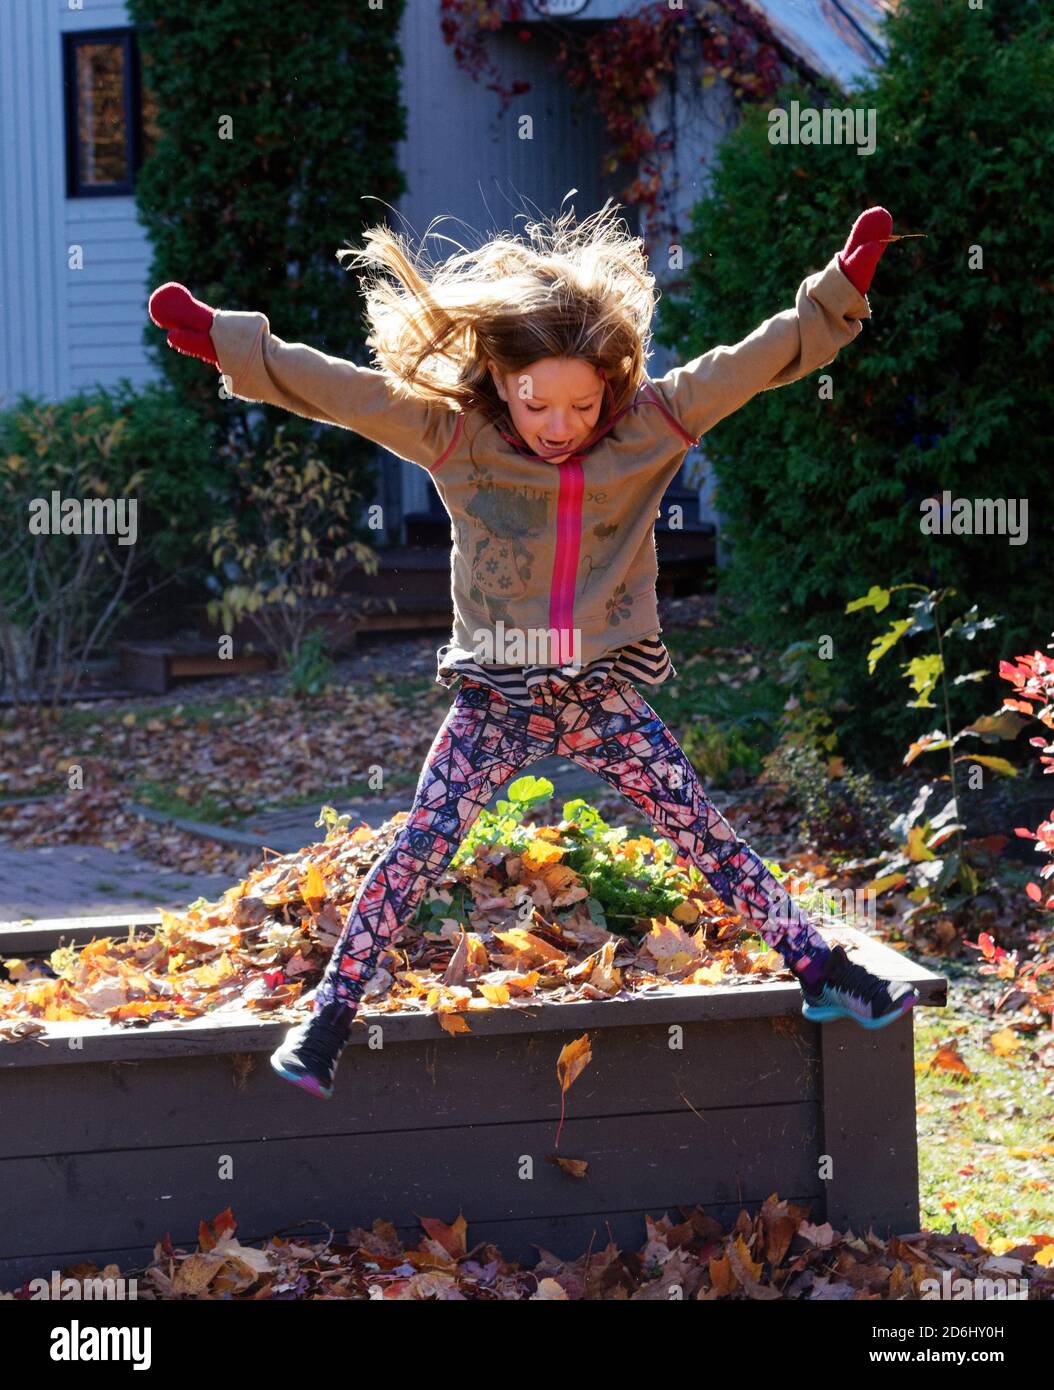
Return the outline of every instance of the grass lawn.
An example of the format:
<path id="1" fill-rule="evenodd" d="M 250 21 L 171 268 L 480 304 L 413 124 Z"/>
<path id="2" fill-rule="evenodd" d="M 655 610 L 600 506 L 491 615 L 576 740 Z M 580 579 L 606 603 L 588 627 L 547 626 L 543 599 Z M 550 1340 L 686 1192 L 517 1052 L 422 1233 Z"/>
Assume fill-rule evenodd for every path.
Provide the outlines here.
<path id="1" fill-rule="evenodd" d="M 1054 1077 L 1032 1055 L 1039 1036 L 1014 1035 L 1020 1044 L 1016 1051 L 1002 1057 L 990 1041 L 1006 1029 L 1010 1019 L 984 1012 L 982 1001 L 994 992 L 991 984 L 976 977 L 971 963 L 927 958 L 926 964 L 950 977 L 949 1004 L 945 1009 L 919 1009 L 915 1017 L 915 1052 L 921 1224 L 927 1230 L 971 1232 L 984 1245 L 1000 1237 L 1013 1240 L 1039 1232 L 1054 1234 Z M 966 1072 L 929 1064 L 950 1044 L 954 1051 L 946 1058 L 954 1069 L 960 1057 Z"/>

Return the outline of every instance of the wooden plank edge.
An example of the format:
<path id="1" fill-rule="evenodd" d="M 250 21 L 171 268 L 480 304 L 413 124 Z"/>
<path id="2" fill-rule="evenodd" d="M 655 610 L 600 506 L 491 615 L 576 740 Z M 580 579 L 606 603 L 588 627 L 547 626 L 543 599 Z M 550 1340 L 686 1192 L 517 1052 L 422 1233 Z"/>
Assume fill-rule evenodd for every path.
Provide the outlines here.
<path id="1" fill-rule="evenodd" d="M 801 1017 L 801 993 L 796 981 L 775 981 L 746 985 L 689 986 L 637 995 L 627 1000 L 588 1000 L 563 1003 L 545 1002 L 468 1011 L 464 1016 L 472 1032 L 461 1037 L 511 1036 L 571 1029 L 743 1021 L 771 1017 Z M 0 1067 L 107 1061 L 130 1061 L 158 1057 L 274 1050 L 288 1028 L 305 1017 L 301 1014 L 276 1020 L 241 1011 L 210 1013 L 195 1019 L 161 1021 L 139 1027 L 117 1026 L 104 1019 L 45 1023 L 46 1034 L 14 1041 L 0 1041 Z M 415 1043 L 449 1036 L 435 1014 L 370 1010 L 361 1008 L 351 1036 L 352 1045 L 366 1045 L 369 1025 L 380 1024 L 384 1028 L 386 1043 Z M 921 981 L 921 1003 L 933 988 L 928 981 Z M 15 1025 L 18 1019 L 0 1019 L 0 1027 Z M 80 1039 L 80 1046 L 70 1047 L 71 1039 Z"/>

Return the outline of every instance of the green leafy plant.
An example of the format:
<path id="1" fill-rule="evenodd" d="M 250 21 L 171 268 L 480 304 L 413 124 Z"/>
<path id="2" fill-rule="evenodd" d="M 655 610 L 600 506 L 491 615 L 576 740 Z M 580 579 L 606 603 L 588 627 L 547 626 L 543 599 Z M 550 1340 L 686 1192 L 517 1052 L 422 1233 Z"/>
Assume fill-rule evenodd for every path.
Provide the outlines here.
<path id="1" fill-rule="evenodd" d="M 838 694 L 838 682 L 834 660 L 819 657 L 816 642 L 803 639 L 790 644 L 781 653 L 779 661 L 779 682 L 790 689 L 781 718 L 781 745 L 808 745 L 828 754 L 835 749 L 839 737 L 834 715 L 843 713 L 851 707 Z"/>
<path id="2" fill-rule="evenodd" d="M 531 808 L 549 799 L 555 791 L 552 782 L 545 778 L 537 778 L 528 775 L 511 782 L 508 791 L 508 799 L 499 799 L 494 810 L 486 809 L 480 813 L 460 845 L 451 863 L 452 868 L 459 867 L 475 856 L 479 849 L 498 843 L 517 850 L 524 849 L 532 837 L 532 828 L 523 825 L 523 819 Z"/>
<path id="3" fill-rule="evenodd" d="M 91 659 L 103 652 L 122 618 L 169 581 L 147 577 L 162 528 L 149 527 L 143 513 L 152 498 L 149 469 L 124 445 L 130 423 L 96 394 L 83 393 L 59 403 L 40 403 L 23 394 L 15 408 L 0 415 L 0 512 L 11 521 L 0 578 L 0 653 L 9 687 L 16 702 L 33 695 L 51 700 L 53 711 L 63 694 L 76 689 Z"/>
<path id="4" fill-rule="evenodd" d="M 682 747 L 689 760 L 707 783 L 715 786 L 742 785 L 758 774 L 762 764 L 762 757 L 755 742 L 750 739 L 741 727 L 716 722 L 705 716 L 686 726 L 682 740 Z"/>
<path id="5" fill-rule="evenodd" d="M 383 5 L 310 7 L 232 0 L 205 7 L 197 0 L 127 0 L 129 23 L 133 25 L 152 117 L 150 147 L 134 182 L 137 219 L 149 237 L 152 257 L 145 284 L 184 281 L 196 296 L 219 308 L 266 311 L 272 329 L 288 342 L 305 342 L 330 354 L 362 362 L 366 356 L 365 327 L 357 284 L 335 261 L 333 250 L 374 222 L 378 205 L 396 204 L 406 188 L 397 150 L 406 133 L 406 110 L 400 92 L 401 26 L 406 0 L 387 0 Z M 336 471 L 361 479 L 374 470 L 375 445 L 353 432 L 327 427 L 274 408 L 231 398 L 221 391 L 216 372 L 168 347 L 143 309 L 142 338 L 148 357 L 184 400 L 263 454 L 280 422 Z M 224 91 L 223 111 L 217 109 L 214 92 Z M 375 202 L 355 195 L 367 188 Z"/>
<path id="6" fill-rule="evenodd" d="M 765 758 L 764 783 L 782 786 L 788 798 L 800 813 L 799 831 L 806 848 L 838 855 L 872 854 L 889 840 L 889 799 L 875 787 L 871 774 L 841 769 L 841 759 L 831 759 L 812 743 L 784 740 Z M 836 775 L 832 775 L 831 762 L 836 762 Z"/>
<path id="7" fill-rule="evenodd" d="M 332 805 L 325 804 L 320 807 L 319 817 L 314 826 L 325 829 L 327 840 L 336 838 L 348 831 L 350 825 L 351 817 L 349 813 L 339 814 Z"/>
<path id="8" fill-rule="evenodd" d="M 307 634 L 295 652 L 286 652 L 285 659 L 287 681 L 291 693 L 299 697 L 315 695 L 322 692 L 333 676 L 333 663 L 327 648 L 327 640 L 324 633 L 316 629 Z"/>
<path id="9" fill-rule="evenodd" d="M 613 931 L 631 935 L 639 933 L 634 923 L 671 912 L 684 900 L 684 883 L 671 882 L 669 870 L 676 854 L 672 841 L 664 840 L 629 841 L 627 827 L 611 828 L 588 802 L 579 797 L 564 804 L 558 839 L 550 842 L 562 848 L 560 863 L 574 870 L 588 891 L 587 906 L 596 921 Z M 525 776 L 510 784 L 507 800 L 499 800 L 495 809 L 481 812 L 450 863 L 455 870 L 495 845 L 523 854 L 536 838 L 535 827 L 523 823 L 530 810 L 553 796 L 554 786 L 548 779 Z M 417 917 L 427 923 L 428 917 L 449 917 L 466 922 L 469 904 L 460 888 L 451 902 L 423 904 Z M 685 874 L 686 883 L 699 883 L 701 875 L 694 868 Z"/>
<path id="10" fill-rule="evenodd" d="M 944 644 L 951 638 L 972 642 L 980 630 L 993 627 L 1000 618 L 978 616 L 976 604 L 942 628 L 939 607 L 956 592 L 953 588 L 929 590 L 924 585 L 904 583 L 886 589 L 872 585 L 867 594 L 848 603 L 847 614 L 868 609 L 883 613 L 895 591 L 921 591 L 921 597 L 909 606 L 911 616 L 894 619 L 886 630 L 874 638 L 867 659 L 870 674 L 879 661 L 905 638 L 932 632 L 936 647 L 899 665 L 915 697 L 907 703 L 909 709 L 937 709 L 931 696 L 939 690 L 944 724 L 915 740 L 902 760 L 906 766 L 923 754 L 947 750 L 948 774 L 937 779 L 948 782 L 951 796 L 939 812 L 926 813 L 934 786 L 922 785 L 909 808 L 893 820 L 890 829 L 897 841 L 897 850 L 882 862 L 869 886 L 877 893 L 907 886 L 914 905 L 905 916 L 906 924 L 941 912 L 958 913 L 990 882 L 991 854 L 981 841 L 964 841 L 958 797 L 957 763 L 968 762 L 1008 776 L 1017 776 L 1017 767 L 1001 757 L 955 751 L 962 739 L 979 737 L 986 741 L 1015 737 L 1024 721 L 1012 713 L 983 717 L 952 733 L 949 686 L 982 680 L 989 673 L 982 668 L 959 674 L 950 683 Z"/>
<path id="11" fill-rule="evenodd" d="M 279 427 L 262 461 L 250 454 L 239 457 L 235 469 L 242 491 L 242 504 L 211 529 L 212 566 L 228 580 L 219 598 L 209 601 L 208 615 L 230 632 L 238 621 L 248 617 L 292 669 L 305 669 L 298 657 L 314 618 L 332 608 L 342 579 L 357 565 L 374 575 L 380 562 L 374 549 L 349 537 L 351 504 L 357 495 L 349 480 L 312 453 L 303 458 L 300 446 Z M 341 616 L 350 617 L 357 604 L 351 597 L 340 598 Z M 317 656 L 306 660 L 317 666 Z"/>
<path id="12" fill-rule="evenodd" d="M 576 871 L 589 892 L 588 903 L 595 918 L 610 929 L 632 937 L 638 934 L 634 923 L 665 914 L 672 914 L 684 898 L 683 888 L 670 881 L 669 869 L 676 855 L 672 842 L 665 840 L 628 841 L 628 827 L 611 828 L 593 807 L 581 798 L 565 803 L 560 829 L 569 846 L 560 861 Z"/>
<path id="13" fill-rule="evenodd" d="M 451 860 L 450 872 L 461 868 L 492 846 L 497 845 L 520 852 L 526 849 L 533 838 L 533 828 L 522 823 L 531 808 L 549 799 L 555 789 L 548 779 L 526 775 L 509 784 L 508 799 L 499 799 L 494 809 L 485 809 L 479 814 Z M 447 918 L 460 922 L 466 929 L 470 927 L 471 898 L 464 885 L 455 884 L 450 893 L 450 901 L 444 896 L 438 899 L 422 900 L 414 921 L 426 930 L 438 930 L 441 919 Z"/>

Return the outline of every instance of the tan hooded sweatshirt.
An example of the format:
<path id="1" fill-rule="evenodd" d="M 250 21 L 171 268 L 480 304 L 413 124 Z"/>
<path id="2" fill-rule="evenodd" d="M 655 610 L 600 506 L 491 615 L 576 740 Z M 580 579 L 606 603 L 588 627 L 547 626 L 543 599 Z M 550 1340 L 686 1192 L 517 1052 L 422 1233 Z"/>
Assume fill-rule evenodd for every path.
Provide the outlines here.
<path id="1" fill-rule="evenodd" d="M 210 331 L 220 367 L 235 397 L 268 403 L 312 419 L 348 428 L 429 471 L 452 522 L 451 579 L 454 623 L 445 658 L 474 657 L 481 665 L 570 664 L 582 666 L 619 647 L 659 630 L 654 525 L 662 497 L 691 447 L 712 427 L 761 391 L 793 382 L 826 365 L 859 333 L 871 308 L 843 273 L 836 257 L 800 284 L 794 307 L 773 315 L 736 345 L 717 347 L 652 381 L 645 374 L 631 403 L 600 426 L 581 450 L 556 464 L 533 453 L 522 440 L 474 411 L 465 413 L 415 397 L 380 372 L 274 336 L 261 312 L 217 311 Z"/>

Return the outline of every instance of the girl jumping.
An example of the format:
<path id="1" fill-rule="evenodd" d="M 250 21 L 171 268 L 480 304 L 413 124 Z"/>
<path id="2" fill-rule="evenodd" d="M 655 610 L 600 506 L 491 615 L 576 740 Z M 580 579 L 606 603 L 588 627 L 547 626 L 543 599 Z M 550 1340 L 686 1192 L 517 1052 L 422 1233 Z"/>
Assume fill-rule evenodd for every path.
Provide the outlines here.
<path id="1" fill-rule="evenodd" d="M 851 1018 L 867 1029 L 891 1025 L 918 1001 L 911 985 L 878 978 L 831 947 L 710 800 L 678 742 L 636 688 L 676 674 L 660 637 L 654 521 L 664 494 L 688 451 L 706 431 L 761 391 L 793 382 L 831 361 L 871 314 L 865 294 L 892 230 L 890 214 L 878 206 L 859 215 L 842 250 L 798 287 L 794 306 L 772 316 L 734 347 L 717 347 L 652 381 L 644 368 L 657 292 L 639 239 L 622 230 L 610 203 L 577 226 L 571 214 L 525 227 L 527 238 L 498 236 L 429 268 L 386 226 L 368 230 L 365 249 L 336 253 L 374 271 L 364 286 L 376 370 L 274 336 L 264 313 L 214 310 L 174 282 L 154 291 L 148 311 L 171 347 L 217 365 L 233 395 L 355 431 L 429 472 L 452 522 L 453 639 L 439 650 L 437 680 L 458 689 L 424 763 L 406 823 L 362 882 L 318 989 L 311 1018 L 291 1029 L 270 1060 L 281 1077 L 319 1097 L 331 1097 L 338 1059 L 381 951 L 447 867 L 478 814 L 509 779 L 546 755 L 561 755 L 597 774 L 625 795 L 700 869 L 723 902 L 750 921 L 800 983 L 806 1019 Z"/>

